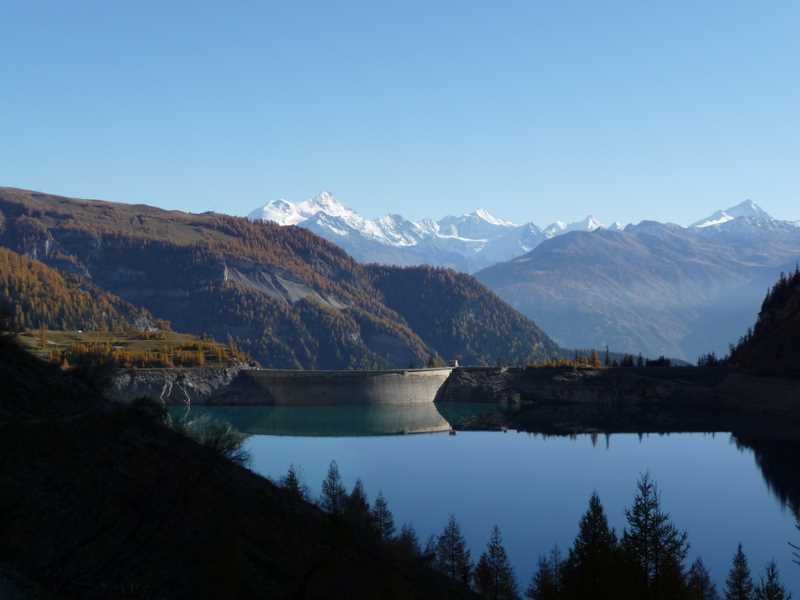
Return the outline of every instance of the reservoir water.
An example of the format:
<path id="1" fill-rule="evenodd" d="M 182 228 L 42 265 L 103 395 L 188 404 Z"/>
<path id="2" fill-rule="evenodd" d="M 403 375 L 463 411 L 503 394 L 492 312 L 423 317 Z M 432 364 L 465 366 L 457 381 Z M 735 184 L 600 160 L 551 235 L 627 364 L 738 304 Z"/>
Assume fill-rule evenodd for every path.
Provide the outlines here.
<path id="1" fill-rule="evenodd" d="M 775 559 L 788 590 L 800 595 L 800 566 L 793 564 L 789 541 L 800 543 L 795 514 L 788 504 L 799 505 L 792 496 L 794 470 L 789 466 L 790 482 L 781 477 L 787 466 L 768 462 L 776 454 L 793 459 L 792 451 L 762 452 L 739 443 L 728 433 L 616 434 L 557 437 L 518 432 L 445 432 L 477 408 L 460 405 L 422 407 L 346 408 L 275 407 L 191 408 L 192 417 L 204 414 L 227 420 L 249 435 L 246 445 L 254 471 L 278 480 L 293 464 L 315 498 L 331 460 L 336 460 L 348 489 L 360 477 L 371 499 L 382 490 L 399 526 L 406 521 L 414 525 L 421 542 L 441 530 L 451 513 L 455 515 L 476 559 L 480 556 L 492 525 L 499 524 L 520 585 L 526 586 L 539 556 L 557 544 L 566 555 L 592 491 L 597 491 L 618 534 L 625 527 L 624 509 L 631 504 L 639 475 L 648 471 L 662 492 L 662 503 L 678 527 L 689 531 L 690 559 L 702 555 L 721 591 L 737 543 L 742 542 L 756 579 L 769 559 Z"/>

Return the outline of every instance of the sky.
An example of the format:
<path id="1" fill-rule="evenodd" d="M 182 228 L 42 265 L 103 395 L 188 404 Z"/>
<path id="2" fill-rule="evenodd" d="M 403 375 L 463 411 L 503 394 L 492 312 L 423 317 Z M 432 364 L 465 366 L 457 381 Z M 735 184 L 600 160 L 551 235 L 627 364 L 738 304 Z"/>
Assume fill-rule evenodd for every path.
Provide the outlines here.
<path id="1" fill-rule="evenodd" d="M 276 2 L 119 2 L 6 0 L 0 4 L 0 184 L 72 196 L 151 204 L 169 209 L 245 214 L 270 199 L 302 200 L 324 189 L 369 218 L 396 212 L 410 218 L 439 217 L 485 207 L 502 218 L 546 224 L 593 214 L 605 222 L 653 219 L 687 224 L 750 197 L 777 218 L 800 219 L 800 2 L 700 2 L 528 1 Z"/>

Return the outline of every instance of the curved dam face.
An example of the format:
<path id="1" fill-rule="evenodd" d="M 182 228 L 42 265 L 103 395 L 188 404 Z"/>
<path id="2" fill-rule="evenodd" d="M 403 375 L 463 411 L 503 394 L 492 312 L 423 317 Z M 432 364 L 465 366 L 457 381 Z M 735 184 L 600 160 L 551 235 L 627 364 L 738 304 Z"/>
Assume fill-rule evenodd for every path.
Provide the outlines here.
<path id="1" fill-rule="evenodd" d="M 441 368 L 374 371 L 307 371 L 255 369 L 241 373 L 254 382 L 259 395 L 263 395 L 259 403 L 281 406 L 315 406 L 433 404 L 439 390 L 452 372 L 452 367 Z"/>

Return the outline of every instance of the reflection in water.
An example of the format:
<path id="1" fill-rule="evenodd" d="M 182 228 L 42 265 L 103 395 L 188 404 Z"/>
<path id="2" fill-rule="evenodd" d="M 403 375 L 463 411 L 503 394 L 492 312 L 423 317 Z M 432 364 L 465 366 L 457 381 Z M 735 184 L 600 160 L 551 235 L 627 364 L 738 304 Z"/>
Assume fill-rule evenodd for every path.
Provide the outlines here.
<path id="1" fill-rule="evenodd" d="M 789 507 L 800 519 L 800 477 L 798 469 L 798 460 L 800 460 L 800 443 L 783 439 L 774 439 L 761 435 L 757 436 L 739 433 L 735 433 L 731 436 L 740 449 L 752 451 L 766 483 L 771 492 L 780 500 L 782 504 Z"/>
<path id="2" fill-rule="evenodd" d="M 333 406 L 252 406 L 230 407 L 195 406 L 190 409 L 193 416 L 205 415 L 230 422 L 236 429 L 244 433 L 258 435 L 325 436 L 335 437 L 408 434 L 415 433 L 446 432 L 451 428 L 450 423 L 444 418 L 435 405 L 431 404 L 362 406 L 358 405 L 337 407 Z M 185 409 L 173 409 L 180 412 Z"/>
<path id="3" fill-rule="evenodd" d="M 499 521 L 521 576 L 526 578 L 539 553 L 548 550 L 555 541 L 567 548 L 589 495 L 598 490 L 619 533 L 624 525 L 623 509 L 630 501 L 633 486 L 639 474 L 649 470 L 664 491 L 667 507 L 679 525 L 690 532 L 693 556 L 701 554 L 721 585 L 737 542 L 743 542 L 757 571 L 771 558 L 776 559 L 791 590 L 800 592 L 800 570 L 792 565 L 789 541 L 800 541 L 793 524 L 800 504 L 800 478 L 797 469 L 800 443 L 744 434 L 593 434 L 564 436 L 542 433 L 461 433 L 453 439 L 448 435 L 395 437 L 391 434 L 444 431 L 475 422 L 476 415 L 497 411 L 492 405 L 441 403 L 436 405 L 316 407 L 191 407 L 190 419 L 203 415 L 226 420 L 242 432 L 252 435 L 246 446 L 253 456 L 252 469 L 278 479 L 292 463 L 301 469 L 306 483 L 316 489 L 332 459 L 337 459 L 349 486 L 359 476 L 372 494 L 382 489 L 399 519 L 413 522 L 422 536 L 437 532 L 452 512 L 461 520 L 474 552 L 481 552 L 489 526 Z M 771 495 L 792 512 L 782 512 Z M 409 485 L 408 474 L 414 473 L 414 485 Z M 174 414 L 181 416 L 185 409 L 179 407 Z"/>

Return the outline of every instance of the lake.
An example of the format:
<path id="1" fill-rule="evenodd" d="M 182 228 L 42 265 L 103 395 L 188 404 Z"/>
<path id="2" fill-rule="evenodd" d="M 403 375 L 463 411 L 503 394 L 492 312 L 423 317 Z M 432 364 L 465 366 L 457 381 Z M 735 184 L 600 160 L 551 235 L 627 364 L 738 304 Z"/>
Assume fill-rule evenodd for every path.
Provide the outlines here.
<path id="1" fill-rule="evenodd" d="M 398 527 L 406 521 L 413 524 L 423 545 L 429 535 L 440 532 L 451 513 L 456 516 L 476 560 L 482 551 L 491 526 L 498 523 L 522 588 L 526 587 L 540 555 L 557 543 L 565 555 L 575 536 L 579 520 L 593 491 L 598 492 L 612 524 L 620 534 L 625 524 L 624 510 L 632 501 L 638 476 L 647 471 L 658 482 L 664 506 L 678 527 L 688 531 L 691 544 L 690 557 L 702 556 L 721 589 L 737 544 L 742 541 L 755 577 L 773 557 L 789 590 L 800 593 L 800 567 L 793 564 L 788 541 L 800 542 L 793 511 L 773 491 L 781 482 L 767 482 L 752 450 L 736 444 L 729 433 L 618 434 L 557 437 L 517 432 L 463 432 L 448 436 L 445 430 L 469 413 L 486 407 L 432 405 L 425 407 L 342 408 L 278 407 L 192 407 L 191 416 L 206 414 L 226 420 L 250 435 L 246 443 L 253 471 L 278 480 L 293 463 L 315 497 L 331 460 L 336 460 L 348 489 L 360 477 L 371 499 L 382 490 L 394 514 Z M 408 433 L 443 430 L 436 433 Z"/>

